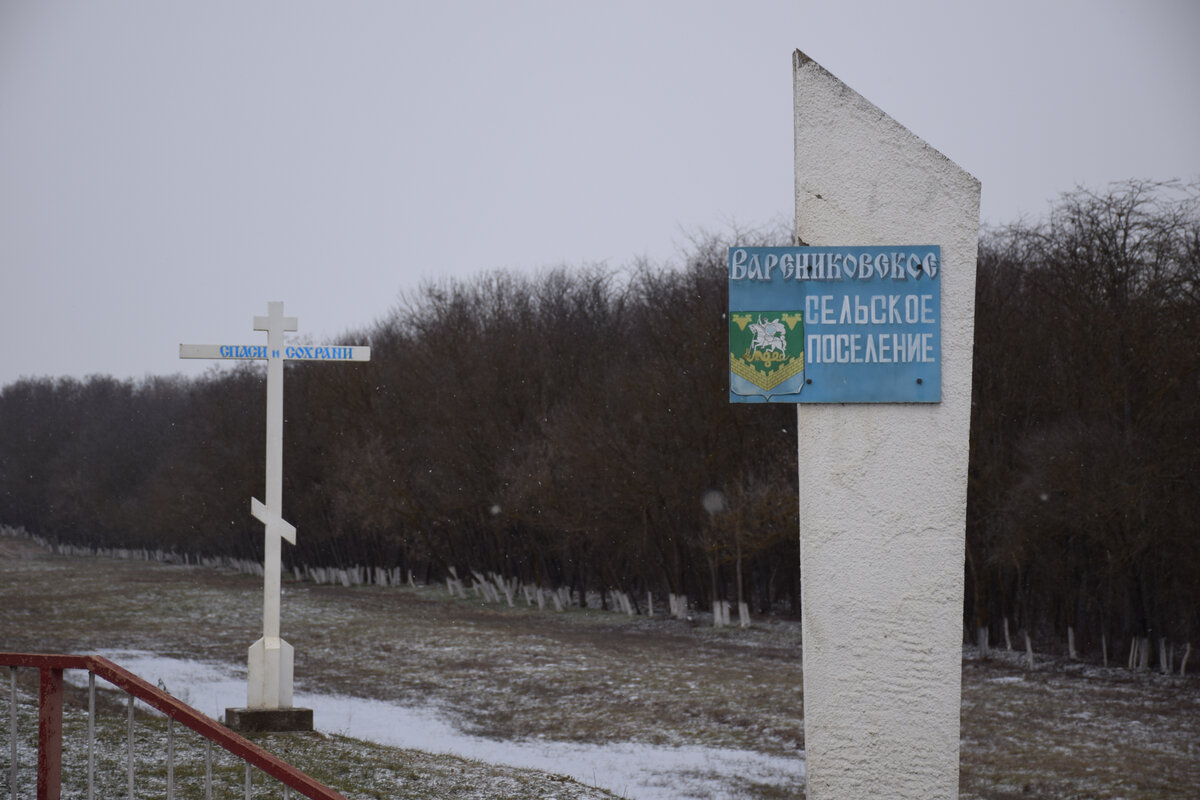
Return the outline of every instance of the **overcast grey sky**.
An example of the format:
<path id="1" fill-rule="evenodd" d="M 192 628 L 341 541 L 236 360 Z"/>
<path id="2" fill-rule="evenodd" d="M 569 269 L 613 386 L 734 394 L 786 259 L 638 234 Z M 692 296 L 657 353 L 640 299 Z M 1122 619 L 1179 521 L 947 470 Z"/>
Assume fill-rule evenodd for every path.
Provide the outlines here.
<path id="1" fill-rule="evenodd" d="M 1042 215 L 1059 192 L 1129 178 L 1200 179 L 1200 4 L 1194 0 L 943 2 L 621 2 L 504 2 L 60 0 L 0 0 L 0 386 L 21 376 L 199 374 L 210 362 L 178 360 L 178 343 L 260 344 L 251 319 L 279 299 L 312 341 L 334 343 L 388 313 L 402 293 L 427 278 L 597 262 L 620 268 L 642 255 L 657 261 L 675 258 L 690 231 L 790 222 L 793 207 L 791 52 L 798 48 L 982 181 L 984 223 Z"/>

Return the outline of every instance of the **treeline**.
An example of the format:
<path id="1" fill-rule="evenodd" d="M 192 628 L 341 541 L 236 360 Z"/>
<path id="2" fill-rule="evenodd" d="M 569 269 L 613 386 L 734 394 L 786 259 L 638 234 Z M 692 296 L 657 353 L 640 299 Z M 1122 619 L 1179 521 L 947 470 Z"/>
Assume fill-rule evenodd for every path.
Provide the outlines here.
<path id="1" fill-rule="evenodd" d="M 1063 653 L 1074 652 L 1107 662 L 1170 668 L 1175 651 L 1200 636 L 1200 221 L 1198 188 L 1134 182 L 1100 194 L 1082 190 L 1064 197 L 1046 221 L 990 232 L 981 242 L 978 278 L 968 522 L 968 619 L 995 643 L 1016 640 L 1018 628 Z"/>
<path id="2" fill-rule="evenodd" d="M 297 546 L 284 548 L 289 565 L 395 567 L 430 581 L 475 570 L 580 593 L 617 590 L 631 597 L 686 595 L 702 607 L 741 596 L 757 613 L 797 610 L 799 579 L 794 407 L 729 404 L 727 382 L 725 241 L 696 243 L 681 267 L 559 269 L 531 277 L 495 272 L 472 281 L 430 284 L 404 298 L 386 319 L 344 338 L 372 345 L 371 363 L 318 367 L 288 364 L 285 395 L 284 514 L 299 529 Z M 1194 640 L 1200 626 L 1200 418 L 1200 220 L 1195 189 L 1132 182 L 1099 194 L 1082 191 L 1064 197 L 1044 222 L 987 232 L 980 245 L 968 525 L 966 628 L 998 643 L 1026 632 L 1044 649 L 1051 640 L 1095 656 L 1144 640 L 1137 656 L 1161 661 L 1159 644 Z M 249 498 L 263 493 L 264 369 L 247 365 L 189 380 L 177 377 L 124 382 L 106 378 L 19 381 L 0 390 L 0 522 L 83 546 L 164 549 L 209 556 L 261 558 L 261 526 L 249 514 Z"/>
<path id="3" fill-rule="evenodd" d="M 727 401 L 725 246 L 713 240 L 696 245 L 683 268 L 559 269 L 531 277 L 496 272 L 472 281 L 429 284 L 404 299 L 389 317 L 344 339 L 370 342 L 371 362 L 318 367 L 289 362 L 285 377 L 284 516 L 298 528 L 297 546 L 284 548 L 288 565 L 387 566 L 431 581 L 479 570 L 550 588 L 567 587 L 584 597 L 615 589 L 644 604 L 646 593 L 686 595 L 697 605 L 742 598 L 758 613 L 797 608 L 799 592 L 794 408 L 733 406 Z M 250 365 L 194 379 L 156 378 L 135 384 L 106 378 L 19 381 L 0 392 L 0 521 L 81 546 L 163 549 L 244 558 L 261 557 L 262 525 L 249 516 L 250 497 L 263 495 L 265 369 Z"/>

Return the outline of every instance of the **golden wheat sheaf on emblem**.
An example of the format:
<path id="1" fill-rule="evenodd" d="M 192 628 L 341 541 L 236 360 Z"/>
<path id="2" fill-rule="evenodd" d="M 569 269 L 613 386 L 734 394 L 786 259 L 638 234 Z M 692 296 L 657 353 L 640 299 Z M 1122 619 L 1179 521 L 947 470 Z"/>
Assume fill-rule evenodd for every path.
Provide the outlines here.
<path id="1" fill-rule="evenodd" d="M 804 355 L 804 329 L 802 312 L 791 310 L 735 312 L 729 316 L 730 386 L 733 393 L 741 395 L 761 395 L 768 399 L 772 396 L 799 393 L 803 387 Z"/>

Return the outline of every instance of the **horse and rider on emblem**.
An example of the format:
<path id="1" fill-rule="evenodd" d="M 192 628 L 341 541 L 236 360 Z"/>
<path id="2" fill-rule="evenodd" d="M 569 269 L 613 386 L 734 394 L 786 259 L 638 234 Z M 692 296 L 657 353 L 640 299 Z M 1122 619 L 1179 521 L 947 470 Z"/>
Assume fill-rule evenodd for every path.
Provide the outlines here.
<path id="1" fill-rule="evenodd" d="M 765 311 L 734 313 L 730 315 L 730 390 L 736 395 L 760 395 L 767 401 L 776 396 L 798 394 L 804 386 L 804 338 L 803 315 L 800 311 Z"/>

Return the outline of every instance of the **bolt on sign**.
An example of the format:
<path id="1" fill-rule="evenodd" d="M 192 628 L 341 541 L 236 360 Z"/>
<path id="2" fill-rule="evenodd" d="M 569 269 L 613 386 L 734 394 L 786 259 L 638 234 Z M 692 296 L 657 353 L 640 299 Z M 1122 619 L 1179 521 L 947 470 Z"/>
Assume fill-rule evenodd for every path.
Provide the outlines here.
<path id="1" fill-rule="evenodd" d="M 941 254 L 939 245 L 853 247 L 734 247 L 729 249 L 729 349 L 731 402 L 840 403 L 936 403 L 941 401 Z"/>

